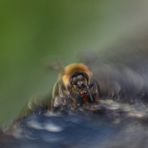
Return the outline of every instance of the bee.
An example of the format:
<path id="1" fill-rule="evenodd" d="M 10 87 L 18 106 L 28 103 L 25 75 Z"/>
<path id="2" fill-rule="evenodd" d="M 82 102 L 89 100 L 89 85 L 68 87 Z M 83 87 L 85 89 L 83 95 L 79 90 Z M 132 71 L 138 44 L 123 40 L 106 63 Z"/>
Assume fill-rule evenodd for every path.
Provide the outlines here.
<path id="1" fill-rule="evenodd" d="M 52 111 L 62 111 L 77 110 L 77 109 L 85 107 L 87 105 L 94 104 L 98 104 L 100 99 L 100 91 L 98 83 L 94 80 L 92 71 L 85 65 L 81 63 L 77 63 L 68 65 L 64 68 L 62 68 L 62 70 L 59 74 L 58 79 L 53 88 L 52 93 L 52 94 L 48 96 L 38 97 L 32 97 L 29 101 L 23 108 L 19 115 L 18 119 L 21 119 L 26 117 L 33 113 L 37 113 L 46 112 L 47 110 Z"/>
<path id="2" fill-rule="evenodd" d="M 75 110 L 89 104 L 94 104 L 99 103 L 100 91 L 98 83 L 94 80 L 92 71 L 85 65 L 81 63 L 75 63 L 73 64 L 67 65 L 60 74 L 59 73 L 58 79 L 53 88 L 52 95 L 52 103 L 51 101 L 52 108 L 54 111 L 61 110 L 65 110 L 69 109 L 71 110 Z"/>

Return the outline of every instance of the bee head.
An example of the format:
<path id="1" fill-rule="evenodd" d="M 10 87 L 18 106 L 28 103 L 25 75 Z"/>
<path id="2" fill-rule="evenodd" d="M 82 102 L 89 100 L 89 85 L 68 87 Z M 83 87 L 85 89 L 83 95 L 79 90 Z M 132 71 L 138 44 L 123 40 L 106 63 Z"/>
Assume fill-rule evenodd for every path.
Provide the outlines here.
<path id="1" fill-rule="evenodd" d="M 62 75 L 62 80 L 65 87 L 68 87 L 70 85 L 76 85 L 80 87 L 81 86 L 85 83 L 88 83 L 92 76 L 92 73 L 89 68 L 85 65 L 80 63 L 79 64 L 75 63 L 77 64 L 71 64 L 65 67 Z"/>
<path id="2" fill-rule="evenodd" d="M 87 87 L 89 79 L 86 73 L 83 73 L 77 72 L 73 74 L 70 80 L 71 86 L 76 87 L 79 89 L 83 89 Z"/>

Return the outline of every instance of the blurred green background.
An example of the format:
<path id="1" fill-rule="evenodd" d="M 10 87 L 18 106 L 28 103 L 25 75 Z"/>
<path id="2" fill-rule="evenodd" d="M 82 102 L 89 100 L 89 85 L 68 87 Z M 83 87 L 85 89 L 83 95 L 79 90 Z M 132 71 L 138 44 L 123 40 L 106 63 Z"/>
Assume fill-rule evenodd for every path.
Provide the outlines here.
<path id="1" fill-rule="evenodd" d="M 53 62 L 59 61 L 65 65 L 72 62 L 78 61 L 79 57 L 79 53 L 94 51 L 98 51 L 108 46 L 119 39 L 117 38 L 130 27 L 124 24 L 131 24 L 134 18 L 131 10 L 137 10 L 134 6 L 127 1 L 81 0 L 12 0 L 1 0 L 0 3 L 0 125 L 6 124 L 16 117 L 24 105 L 32 96 L 45 94 L 51 91 L 52 86 L 56 80 L 57 76 L 57 72 L 51 70 L 47 70 L 47 65 Z"/>

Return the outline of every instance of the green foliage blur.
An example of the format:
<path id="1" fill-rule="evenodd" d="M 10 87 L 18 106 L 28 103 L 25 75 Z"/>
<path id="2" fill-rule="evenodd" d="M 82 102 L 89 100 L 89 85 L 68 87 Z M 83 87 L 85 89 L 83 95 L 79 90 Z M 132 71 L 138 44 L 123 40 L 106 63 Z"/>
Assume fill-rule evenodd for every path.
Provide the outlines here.
<path id="1" fill-rule="evenodd" d="M 0 125 L 7 123 L 14 119 L 28 100 L 35 95 L 41 95 L 50 92 L 53 85 L 56 80 L 58 73 L 53 70 L 47 70 L 48 64 L 59 61 L 65 65 L 73 62 L 77 62 L 79 58 L 79 54 L 90 50 L 98 50 L 99 47 L 105 43 L 116 34 L 112 35 L 113 29 L 111 29 L 115 24 L 115 18 L 110 16 L 116 16 L 114 9 L 117 5 L 122 5 L 122 3 L 99 0 L 27 0 L 1 0 L 0 3 Z M 117 31 L 116 25 L 115 27 Z"/>

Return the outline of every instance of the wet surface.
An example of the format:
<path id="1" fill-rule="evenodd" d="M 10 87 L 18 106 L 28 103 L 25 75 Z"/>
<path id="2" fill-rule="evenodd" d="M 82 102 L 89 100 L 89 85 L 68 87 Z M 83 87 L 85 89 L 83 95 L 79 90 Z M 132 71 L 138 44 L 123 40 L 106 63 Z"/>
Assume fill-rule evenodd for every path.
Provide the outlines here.
<path id="1" fill-rule="evenodd" d="M 148 119 L 146 115 L 147 110 L 144 107 L 139 109 L 136 105 L 132 105 L 117 103 L 111 100 L 106 101 L 102 101 L 98 111 L 94 112 L 83 111 L 66 113 L 54 113 L 47 111 L 41 113 L 37 112 L 27 117 L 22 120 L 18 121 L 7 131 L 7 135 L 1 133 L 0 147 L 5 148 L 13 147 L 26 148 L 39 148 L 43 147 L 64 148 L 95 148 L 100 147 L 104 148 L 121 147 L 137 148 L 142 147 L 147 147 L 148 129 L 147 122 L 148 124 Z"/>

